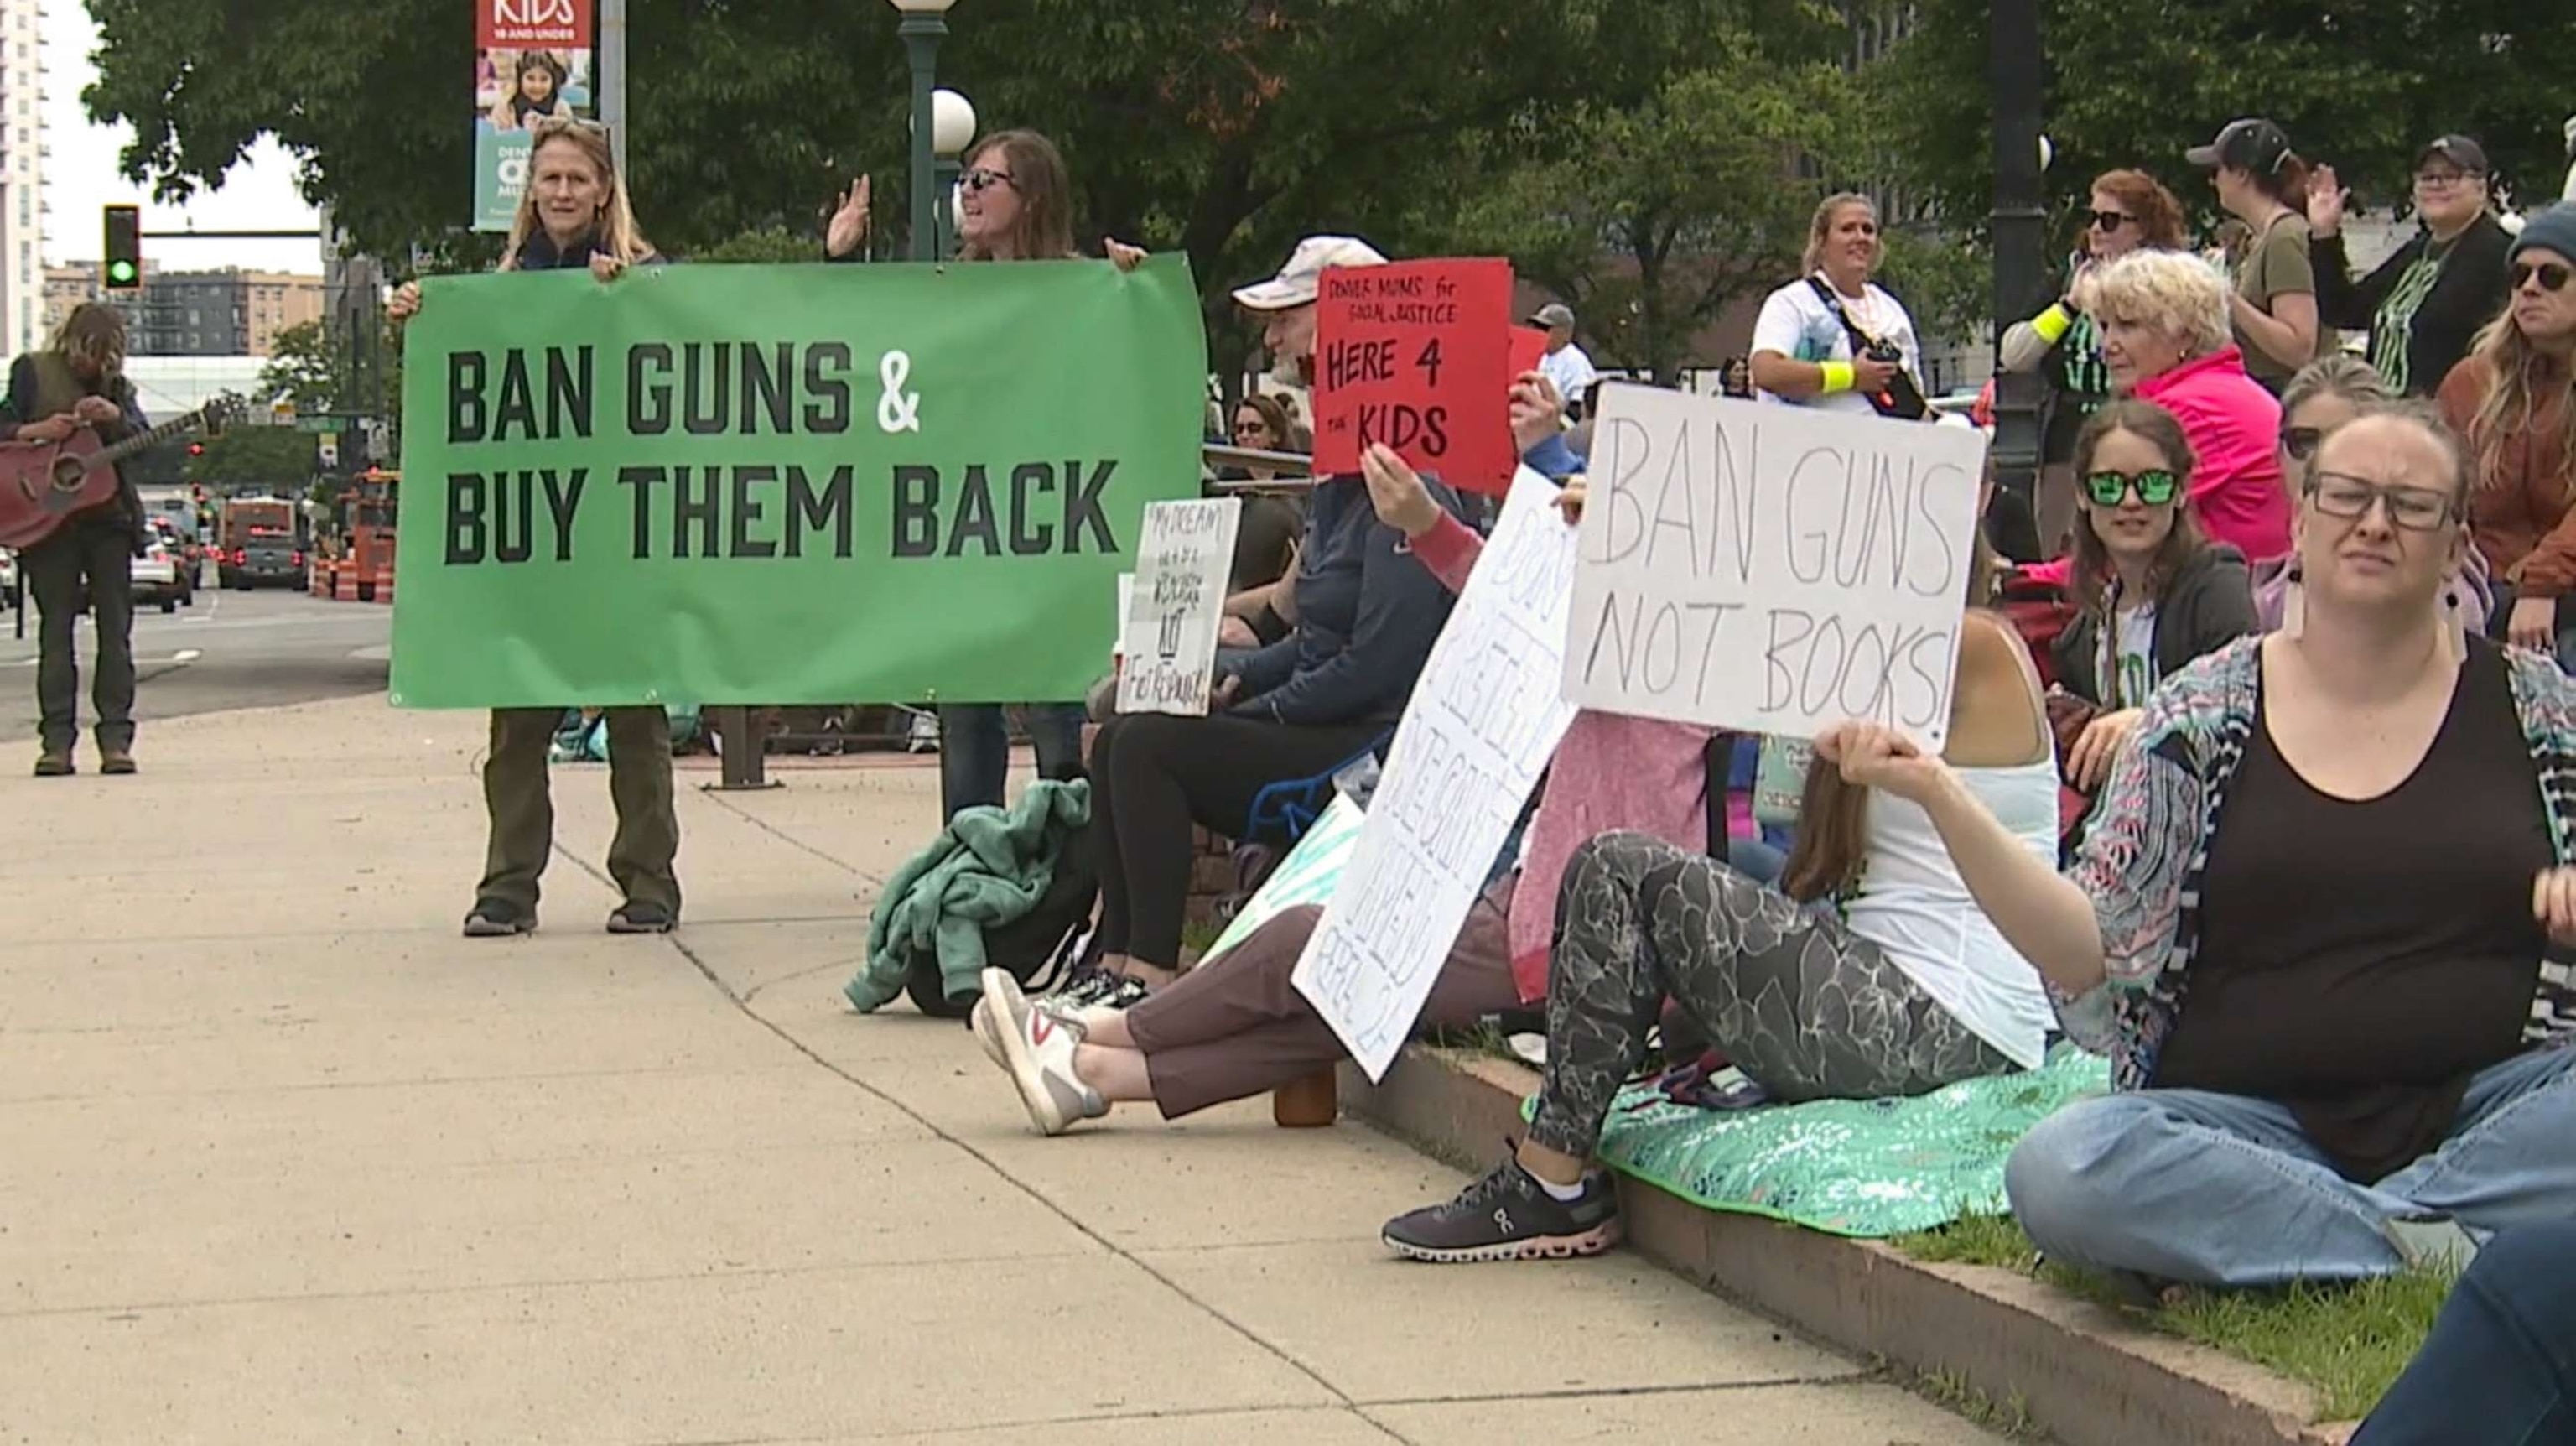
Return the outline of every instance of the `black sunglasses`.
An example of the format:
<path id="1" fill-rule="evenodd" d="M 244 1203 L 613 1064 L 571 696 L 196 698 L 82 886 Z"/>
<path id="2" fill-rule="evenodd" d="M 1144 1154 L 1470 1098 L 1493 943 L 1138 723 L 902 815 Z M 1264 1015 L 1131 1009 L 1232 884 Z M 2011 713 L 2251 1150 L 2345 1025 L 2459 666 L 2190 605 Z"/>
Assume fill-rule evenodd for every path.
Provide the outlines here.
<path id="1" fill-rule="evenodd" d="M 2088 495 L 2095 505 L 2107 508 L 2119 506 L 2133 487 L 2140 501 L 2147 506 L 2162 506 L 2172 502 L 2180 489 L 2180 480 L 2175 472 L 2164 469 L 2148 469 L 2132 475 L 2110 470 L 2089 473 L 2084 480 Z"/>
<path id="2" fill-rule="evenodd" d="M 1015 185 L 1014 178 L 1007 173 L 978 167 L 964 173 L 960 181 L 964 189 L 971 193 L 979 194 L 995 185 Z"/>
<path id="3" fill-rule="evenodd" d="M 2323 429 L 2315 427 L 2287 427 L 2280 432 L 2281 449 L 2292 459 L 2304 462 L 2311 458 L 2321 443 L 2324 434 Z"/>
<path id="4" fill-rule="evenodd" d="M 2114 232 L 2133 222 L 2134 218 L 2125 213 L 2114 211 L 2093 211 L 2091 215 L 2091 224 L 2094 229 L 2104 232 Z"/>
<path id="5" fill-rule="evenodd" d="M 2518 291 L 2529 281 L 2537 277 L 2542 292 L 2553 294 L 2565 288 L 2571 277 L 2571 267 L 2557 262 L 2516 262 L 2508 268 L 2509 290 Z"/>

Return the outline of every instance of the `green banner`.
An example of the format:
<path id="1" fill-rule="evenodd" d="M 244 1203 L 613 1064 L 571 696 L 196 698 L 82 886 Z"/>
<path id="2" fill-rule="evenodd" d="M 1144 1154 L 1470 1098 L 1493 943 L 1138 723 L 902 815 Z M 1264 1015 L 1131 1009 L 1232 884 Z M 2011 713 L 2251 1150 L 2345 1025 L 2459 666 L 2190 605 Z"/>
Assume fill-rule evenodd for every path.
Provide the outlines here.
<path id="1" fill-rule="evenodd" d="M 393 702 L 412 707 L 1074 701 L 1107 669 L 1116 631 L 1116 577 L 1132 565 L 1144 505 L 1198 494 L 1207 362 L 1199 305 L 1185 261 L 1175 255 L 1123 275 L 1106 263 L 651 267 L 602 284 L 583 271 L 431 279 L 404 341 L 404 458 L 392 672 Z"/>

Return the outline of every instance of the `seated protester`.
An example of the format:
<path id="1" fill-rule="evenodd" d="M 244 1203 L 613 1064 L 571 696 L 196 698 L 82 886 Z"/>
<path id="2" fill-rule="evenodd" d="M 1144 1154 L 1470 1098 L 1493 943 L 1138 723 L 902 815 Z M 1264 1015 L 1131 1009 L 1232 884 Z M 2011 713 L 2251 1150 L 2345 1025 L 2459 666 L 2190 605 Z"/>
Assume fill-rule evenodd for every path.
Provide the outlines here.
<path id="1" fill-rule="evenodd" d="M 1304 529 L 1304 508 L 1292 497 L 1254 493 L 1241 496 L 1240 517 L 1219 643 L 1229 647 L 1260 647 L 1277 641 L 1288 634 L 1291 622 L 1272 605 L 1280 583 L 1295 565 L 1297 539 Z M 1232 433 L 1233 446 L 1272 452 L 1289 450 L 1290 426 L 1285 409 L 1273 397 L 1247 396 L 1237 407 Z M 1218 473 L 1221 480 L 1263 482 L 1275 480 L 1277 472 L 1270 468 L 1229 467 Z"/>
<path id="2" fill-rule="evenodd" d="M 1369 748 L 1399 717 L 1451 606 L 1448 593 L 1372 512 L 1366 483 L 1356 475 L 1319 479 L 1313 490 L 1296 585 L 1297 624 L 1290 636 L 1221 667 L 1209 717 L 1126 715 L 1104 724 L 1093 745 L 1089 771 L 1101 908 L 1096 944 L 1102 960 L 1069 992 L 1078 1003 L 1129 1002 L 1177 977 L 1194 823 L 1228 835 L 1241 834 L 1256 795 L 1271 783 L 1317 776 Z M 1386 264 L 1373 247 L 1346 237 L 1314 237 L 1302 242 L 1277 278 L 1236 291 L 1237 302 L 1266 317 L 1266 341 L 1280 366 L 1311 372 L 1319 277 L 1326 267 Z M 1457 510 L 1456 494 L 1431 481 L 1442 507 Z"/>
<path id="3" fill-rule="evenodd" d="M 2210 266 L 2184 253 L 2146 249 L 2132 252 L 2102 270 L 2094 289 L 2094 312 L 2113 394 L 2156 403 L 2176 416 L 2197 461 L 2189 493 L 2191 510 L 2204 536 L 2259 564 L 2288 553 L 2290 506 L 2275 453 L 2281 408 L 2272 394 L 2246 374 L 2244 357 L 2230 338 L 2228 285 Z"/>
<path id="4" fill-rule="evenodd" d="M 2114 1094 L 2067 1106 L 2022 1139 L 2006 1170 L 2012 1211 L 2046 1256 L 2127 1280 L 2237 1287 L 2381 1276 L 2457 1250 L 2463 1233 L 2576 1216 L 2576 1050 L 2563 1049 L 2576 1009 L 2562 966 L 2543 966 L 2547 943 L 2576 943 L 2576 873 L 2565 866 L 2576 828 L 2576 685 L 2544 658 L 2460 637 L 2439 614 L 2443 578 L 2465 547 L 2466 463 L 2439 418 L 2414 407 L 2363 416 L 2326 437 L 2296 521 L 2305 582 L 2302 627 L 2235 643 L 2163 684 L 2116 762 L 2103 805 L 2065 878 L 2038 863 L 1945 764 L 1881 736 L 1838 743 L 1846 776 L 1925 806 L 1984 911 L 2046 978 L 2070 1036 L 2111 1056 Z"/>
<path id="5" fill-rule="evenodd" d="M 2293 498 L 2301 494 L 2316 448 L 2327 433 L 2369 408 L 2395 399 L 2378 370 L 2356 358 L 2339 353 L 2313 362 L 2296 375 L 2283 393 L 2283 415 L 2279 448 L 2285 481 Z M 2463 567 L 2445 589 L 2445 607 L 2466 631 L 2479 634 L 2488 628 L 2490 609 L 2487 567 L 2474 545 L 2465 554 Z M 2254 568 L 2256 613 L 2262 632 L 2283 628 L 2294 611 L 2289 604 L 2296 590 L 2297 559 L 2295 553 Z"/>
<path id="6" fill-rule="evenodd" d="M 1644 1058 L 1667 995 L 1713 1047 L 1778 1100 L 1916 1095 L 1957 1081 L 2042 1064 L 2050 1010 L 2036 978 L 1977 909 L 1920 808 L 1898 796 L 1868 793 L 1819 763 L 1808 772 L 1805 814 L 1779 890 L 1765 887 L 1725 864 L 1634 832 L 1603 833 L 1576 849 L 1559 894 L 1547 997 L 1547 1057 L 1537 1111 L 1518 1152 L 1453 1200 L 1390 1220 L 1382 1237 L 1401 1256 L 1445 1263 L 1597 1254 L 1618 1238 L 1615 1191 L 1590 1160 L 1616 1096 Z M 2039 870 L 2056 856 L 2057 779 L 2038 682 L 2020 638 L 1992 613 L 1973 605 L 1963 625 L 1948 747 L 1964 785 L 2011 821 L 2005 847 L 2029 854 Z M 1982 547 L 1969 584 L 1972 602 L 1986 602 L 1997 570 Z"/>
<path id="7" fill-rule="evenodd" d="M 2072 446 L 2079 499 L 2071 591 L 2079 610 L 2051 648 L 2059 686 L 2082 708 L 2055 711 L 2066 781 L 2088 795 L 2098 789 L 2148 697 L 2166 676 L 2256 628 L 2245 560 L 2234 548 L 2206 543 L 2182 502 L 2195 461 L 2176 419 L 2152 403 L 2128 399 L 2110 402 L 2083 425 Z"/>
<path id="8" fill-rule="evenodd" d="M 1278 1088 L 1347 1057 L 1338 1037 L 1290 982 L 1322 913 L 1312 907 L 1291 910 L 1259 927 L 1215 967 L 1196 970 L 1123 1012 L 1097 1006 L 1070 1013 L 1051 1001 L 1027 1002 L 1007 971 L 985 971 L 985 999 L 972 1021 L 988 1052 L 1009 1071 L 1040 1134 L 1055 1135 L 1122 1102 L 1154 1101 L 1167 1119 Z M 1560 880 L 1575 844 L 1604 829 L 1627 828 L 1693 849 L 1708 841 L 1706 728 L 1584 711 L 1578 714 L 1556 751 L 1516 869 L 1488 886 L 1453 943 L 1420 1017 L 1425 1027 L 1464 1027 L 1544 993 L 1548 937 Z M 1401 460 L 1381 446 L 1365 459 L 1373 507 L 1451 591 L 1461 591 L 1483 545 Z M 1560 430 L 1553 389 L 1533 372 L 1515 386 L 1514 427 L 1535 467 L 1566 460 L 1545 446 Z M 1561 501 L 1570 523 L 1579 516 L 1583 485 L 1577 480 Z"/>
<path id="9" fill-rule="evenodd" d="M 2513 241 L 2507 261 L 2510 303 L 2439 386 L 2442 413 L 2466 439 L 2474 466 L 2468 513 L 2475 546 L 2497 582 L 2498 600 L 2488 623 L 2492 633 L 2508 642 L 2553 653 L 2564 666 L 2576 665 L 2576 612 L 2567 602 L 2576 589 L 2576 406 L 2576 226 L 2576 205 L 2560 204 L 2531 219 Z"/>

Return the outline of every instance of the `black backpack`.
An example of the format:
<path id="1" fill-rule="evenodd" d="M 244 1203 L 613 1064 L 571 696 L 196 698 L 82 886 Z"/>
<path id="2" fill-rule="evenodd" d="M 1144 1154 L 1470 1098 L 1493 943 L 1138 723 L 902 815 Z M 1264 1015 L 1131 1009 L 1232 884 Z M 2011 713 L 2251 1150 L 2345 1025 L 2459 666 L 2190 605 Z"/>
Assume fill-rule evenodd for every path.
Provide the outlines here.
<path id="1" fill-rule="evenodd" d="M 1030 911 L 1009 923 L 986 928 L 984 938 L 988 966 L 1008 971 L 1032 996 L 1052 989 L 1095 954 L 1093 916 L 1100 885 L 1094 861 L 1092 825 L 1065 836 L 1050 885 Z M 924 1015 L 961 1020 L 971 1012 L 977 993 L 953 999 L 945 994 L 943 977 L 935 960 L 926 959 L 916 965 L 906 982 L 906 994 Z"/>

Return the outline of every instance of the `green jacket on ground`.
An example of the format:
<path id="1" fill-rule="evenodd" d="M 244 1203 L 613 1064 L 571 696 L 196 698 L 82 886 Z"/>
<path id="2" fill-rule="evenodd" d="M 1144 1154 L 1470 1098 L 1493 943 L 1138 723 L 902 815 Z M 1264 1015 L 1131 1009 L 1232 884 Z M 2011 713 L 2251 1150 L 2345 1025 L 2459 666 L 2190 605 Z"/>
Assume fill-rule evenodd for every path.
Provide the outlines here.
<path id="1" fill-rule="evenodd" d="M 1089 820 L 1088 783 L 1041 781 L 1031 785 L 1008 811 L 979 806 L 962 811 L 926 850 L 906 863 L 890 881 L 871 918 L 866 963 L 845 988 L 845 996 L 862 1012 L 873 1011 L 899 995 L 918 964 L 934 963 L 951 999 L 973 990 L 987 961 L 983 930 L 1021 919 L 1046 894 L 1065 849 Z"/>

